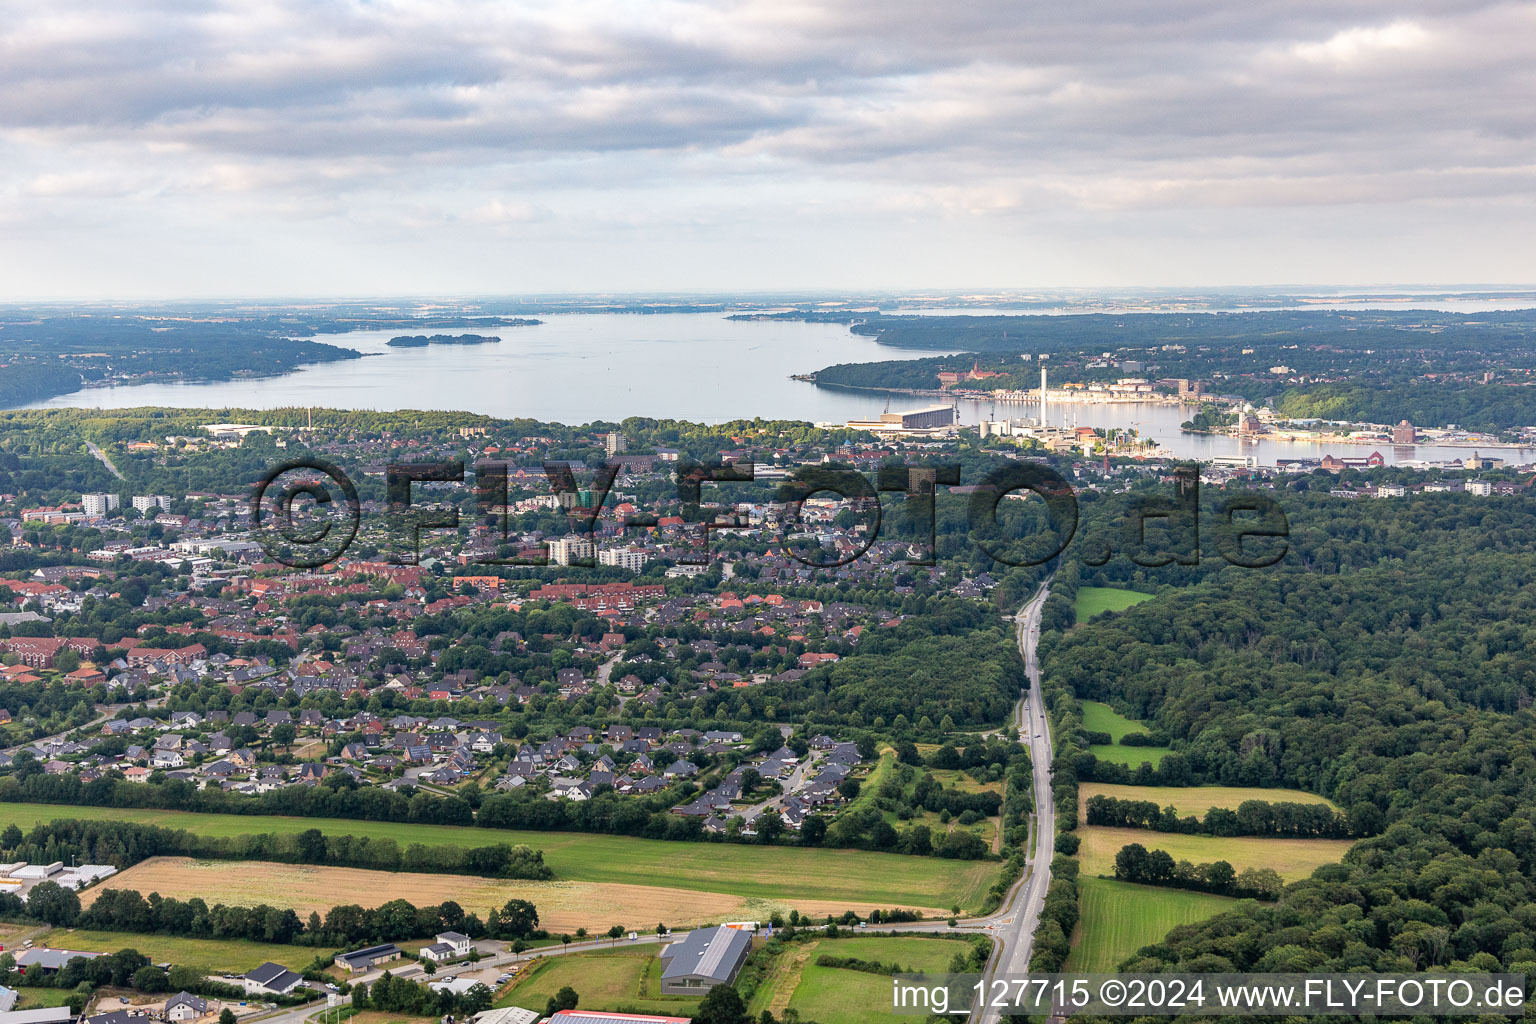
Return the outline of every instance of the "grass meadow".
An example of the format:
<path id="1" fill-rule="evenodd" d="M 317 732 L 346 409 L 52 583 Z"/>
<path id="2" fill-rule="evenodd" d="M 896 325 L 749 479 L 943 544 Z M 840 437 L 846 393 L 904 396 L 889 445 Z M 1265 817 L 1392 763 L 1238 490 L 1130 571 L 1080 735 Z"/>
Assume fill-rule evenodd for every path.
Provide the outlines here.
<path id="1" fill-rule="evenodd" d="M 1101 613 L 1122 611 L 1144 601 L 1152 599 L 1153 595 L 1117 588 L 1095 587 L 1079 587 L 1074 602 L 1074 610 L 1077 622 L 1082 623 Z"/>
<path id="2" fill-rule="evenodd" d="M 1197 922 L 1220 913 L 1237 901 L 1221 896 L 1082 876 L 1079 880 L 1079 922 L 1072 938 L 1073 946 L 1063 971 L 1094 973 L 1112 972 L 1118 964 L 1144 946 L 1158 942 L 1175 926 Z"/>
<path id="3" fill-rule="evenodd" d="M 673 888 L 755 899 L 853 907 L 857 905 L 918 908 L 976 907 L 1000 870 L 994 861 L 959 861 L 852 850 L 771 847 L 705 842 L 692 843 L 570 832 L 539 832 L 330 819 L 208 814 L 175 811 L 0 803 L 0 827 L 13 822 L 23 828 L 58 818 L 103 818 L 127 820 L 218 836 L 258 833 L 292 833 L 315 827 L 328 834 L 391 838 L 403 846 L 413 843 L 476 846 L 498 843 L 526 844 L 541 851 L 558 880 Z"/>
<path id="4" fill-rule="evenodd" d="M 1083 826 L 1075 830 L 1081 841 L 1078 857 L 1083 876 L 1113 875 L 1115 855 L 1126 845 L 1138 843 L 1149 850 L 1163 849 L 1176 861 L 1187 860 L 1196 864 L 1225 860 L 1236 869 L 1271 867 L 1288 883 L 1305 878 L 1318 866 L 1337 862 L 1353 844 L 1353 840 L 1302 839 L 1249 837 L 1218 837 L 1155 832 L 1142 829 Z"/>

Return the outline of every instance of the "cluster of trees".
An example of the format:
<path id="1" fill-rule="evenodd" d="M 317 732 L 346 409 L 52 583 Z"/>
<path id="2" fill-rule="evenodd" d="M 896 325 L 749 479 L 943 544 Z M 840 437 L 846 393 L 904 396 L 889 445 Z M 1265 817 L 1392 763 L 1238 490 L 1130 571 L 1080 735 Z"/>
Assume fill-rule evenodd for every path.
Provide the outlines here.
<path id="1" fill-rule="evenodd" d="M 1148 850 L 1140 844 L 1132 843 L 1122 848 L 1116 855 L 1114 877 L 1119 880 L 1203 891 L 1224 895 L 1272 900 L 1280 896 L 1284 883 L 1272 868 L 1247 868 L 1237 873 L 1231 864 L 1224 860 L 1195 865 L 1188 861 L 1175 862 L 1171 855 L 1160 849 Z"/>
<path id="2" fill-rule="evenodd" d="M 879 850 L 923 856 L 930 855 L 951 859 L 982 859 L 991 855 L 987 844 L 973 833 L 959 828 L 943 831 L 938 837 L 926 824 L 919 824 L 899 830 L 886 821 L 879 807 L 866 804 L 851 808 L 838 815 L 827 831 L 827 845 Z"/>
<path id="3" fill-rule="evenodd" d="M 865 632 L 854 652 L 836 662 L 810 670 L 797 680 L 775 682 L 772 686 L 723 689 L 701 700 L 706 714 L 738 720 L 760 721 L 789 716 L 877 729 L 904 738 L 923 717 L 936 724 L 947 717 L 959 728 L 991 727 L 1005 719 L 1026 677 L 1013 637 L 987 606 L 976 601 L 931 602 L 928 614 L 911 618 L 893 628 Z"/>
<path id="4" fill-rule="evenodd" d="M 1193 415 L 1190 420 L 1184 421 L 1181 425 L 1183 430 L 1205 432 L 1234 425 L 1237 420 L 1237 414 L 1225 411 L 1221 408 L 1210 404 L 1203 404 L 1198 412 Z"/>
<path id="5" fill-rule="evenodd" d="M 490 1008 L 494 994 L 484 983 L 477 983 L 461 995 L 448 990 L 434 991 L 426 985 L 395 977 L 388 972 L 367 986 L 353 986 L 352 1005 L 359 1010 L 375 1010 L 415 1017 L 442 1018 L 447 1017 L 466 1018 Z"/>
<path id="6" fill-rule="evenodd" d="M 999 815 L 1003 802 L 1002 795 L 992 790 L 966 791 L 956 787 L 945 788 L 929 771 L 919 772 L 910 764 L 898 763 L 877 790 L 874 803 L 878 808 L 894 812 L 899 820 L 905 821 L 923 812 L 939 814 L 946 825 L 951 818 L 959 818 L 964 826 L 985 818 Z"/>
<path id="7" fill-rule="evenodd" d="M 1086 801 L 1086 824 L 1149 829 L 1160 832 L 1225 836 L 1270 836 L 1308 838 L 1345 838 L 1353 835 L 1347 817 L 1326 805 L 1254 800 L 1243 801 L 1236 810 L 1211 807 L 1203 820 L 1195 816 L 1179 817 L 1172 806 L 1160 809 L 1154 801 L 1124 799 L 1095 794 Z"/>
<path id="8" fill-rule="evenodd" d="M 0 832 L 0 847 L 11 859 L 49 863 L 75 858 L 84 863 L 102 863 L 124 868 L 152 856 L 185 856 L 209 859 L 256 860 L 507 878 L 549 880 L 554 877 L 541 852 L 522 845 L 496 844 L 479 847 L 410 843 L 403 848 L 392 838 L 325 834 L 316 828 L 290 834 L 240 834 L 224 837 L 195 834 L 185 830 L 113 820 L 58 819 L 46 824 L 39 823 L 26 833 L 13 823 Z"/>

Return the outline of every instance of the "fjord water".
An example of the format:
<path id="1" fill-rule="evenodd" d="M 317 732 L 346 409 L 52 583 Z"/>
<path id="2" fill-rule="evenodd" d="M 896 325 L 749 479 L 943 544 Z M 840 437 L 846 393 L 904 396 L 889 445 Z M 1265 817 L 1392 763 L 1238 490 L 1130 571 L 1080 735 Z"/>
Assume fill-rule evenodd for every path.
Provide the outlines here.
<path id="1" fill-rule="evenodd" d="M 139 384 L 85 389 L 34 406 L 107 409 L 146 406 L 213 409 L 303 407 L 381 410 L 440 409 L 576 424 L 638 416 L 712 423 L 751 417 L 836 422 L 932 403 L 932 398 L 826 389 L 790 377 L 837 363 L 920 358 L 940 353 L 885 347 L 840 325 L 783 321 L 733 321 L 718 313 L 654 314 L 547 314 L 537 326 L 481 329 L 502 337 L 500 344 L 390 348 L 386 341 L 408 331 L 362 331 L 313 339 L 363 352 L 364 359 L 306 366 L 275 377 L 220 382 Z M 1266 441 L 1241 443 L 1231 437 L 1184 434 L 1178 426 L 1190 412 L 1172 405 L 1059 403 L 1049 410 L 1052 424 L 1134 428 L 1174 456 L 1207 459 L 1217 455 L 1254 454 L 1263 465 L 1280 458 L 1370 454 L 1371 447 Z M 1038 416 L 1037 407 L 961 400 L 957 405 L 960 421 Z M 1471 454 L 1465 447 L 1379 448 L 1388 463 L 1411 459 L 1450 460 Z M 1530 450 L 1486 449 L 1482 452 L 1522 463 L 1536 457 Z"/>

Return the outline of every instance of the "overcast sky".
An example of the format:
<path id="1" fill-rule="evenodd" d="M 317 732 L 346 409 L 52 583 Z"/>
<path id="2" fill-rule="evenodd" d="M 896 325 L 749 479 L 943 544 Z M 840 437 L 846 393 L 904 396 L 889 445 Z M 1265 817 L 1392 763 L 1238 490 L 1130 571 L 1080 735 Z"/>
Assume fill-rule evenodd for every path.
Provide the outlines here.
<path id="1" fill-rule="evenodd" d="M 172 2 L 0 1 L 0 298 L 134 297 L 1101 286 L 1536 282 L 1536 4 L 1448 2 L 1407 5 L 1355 1 L 932 0 L 680 0 Z"/>

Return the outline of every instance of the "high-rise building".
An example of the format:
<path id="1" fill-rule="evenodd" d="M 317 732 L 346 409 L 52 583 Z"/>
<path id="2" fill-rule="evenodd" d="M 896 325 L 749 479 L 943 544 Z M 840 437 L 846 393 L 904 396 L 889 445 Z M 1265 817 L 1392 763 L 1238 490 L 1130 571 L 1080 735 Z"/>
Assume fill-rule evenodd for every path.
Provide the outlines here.
<path id="1" fill-rule="evenodd" d="M 1392 429 L 1393 445 L 1416 445 L 1416 428 L 1404 418 Z"/>
<path id="2" fill-rule="evenodd" d="M 548 544 L 550 562 L 557 565 L 567 566 L 592 559 L 595 553 L 595 546 L 590 537 L 572 534 L 562 538 L 550 540 Z"/>
<path id="3" fill-rule="evenodd" d="M 146 496 L 133 496 L 132 501 L 132 507 L 142 513 L 147 513 L 153 510 L 169 510 L 171 501 L 168 496 L 160 495 L 148 495 Z"/>
<path id="4" fill-rule="evenodd" d="M 605 437 L 605 452 L 609 457 L 627 451 L 628 445 L 627 437 L 619 432 L 608 432 Z"/>
<path id="5" fill-rule="evenodd" d="M 82 510 L 86 515 L 96 517 L 105 516 L 111 511 L 120 508 L 120 496 L 113 494 L 97 493 L 95 494 L 83 494 L 81 500 Z"/>
<path id="6" fill-rule="evenodd" d="M 647 553 L 643 548 L 635 547 L 614 547 L 599 551 L 597 557 L 600 565 L 623 568 L 629 571 L 638 573 L 642 570 L 649 557 Z"/>

